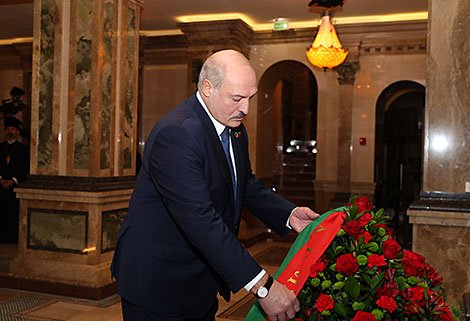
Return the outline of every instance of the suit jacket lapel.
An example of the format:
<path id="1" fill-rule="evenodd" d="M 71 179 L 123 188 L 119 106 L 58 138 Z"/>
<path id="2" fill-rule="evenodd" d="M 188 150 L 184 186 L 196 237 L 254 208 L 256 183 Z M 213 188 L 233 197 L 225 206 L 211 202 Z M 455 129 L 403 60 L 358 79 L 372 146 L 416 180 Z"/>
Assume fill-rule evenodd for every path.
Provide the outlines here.
<path id="1" fill-rule="evenodd" d="M 195 110 L 205 129 L 211 146 L 213 146 L 214 154 L 217 160 L 217 162 L 222 169 L 225 174 L 226 178 L 230 183 L 226 185 L 230 192 L 232 202 L 234 202 L 233 195 L 233 188 L 231 184 L 232 180 L 230 170 L 228 166 L 224 151 L 221 142 L 214 125 L 201 104 L 199 102 L 195 94 L 189 99 L 193 99 L 193 103 L 195 106 Z M 237 166 L 237 174 L 238 172 L 238 164 Z M 233 145 L 233 139 L 232 142 Z M 237 186 L 238 189 L 238 183 Z"/>

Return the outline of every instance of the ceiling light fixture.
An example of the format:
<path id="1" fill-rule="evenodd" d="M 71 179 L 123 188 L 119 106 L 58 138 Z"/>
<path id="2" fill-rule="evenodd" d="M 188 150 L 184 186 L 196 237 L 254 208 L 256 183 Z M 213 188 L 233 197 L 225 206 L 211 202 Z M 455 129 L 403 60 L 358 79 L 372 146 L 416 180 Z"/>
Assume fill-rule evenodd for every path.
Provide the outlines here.
<path id="1" fill-rule="evenodd" d="M 326 68 L 333 68 L 343 63 L 349 53 L 343 47 L 339 40 L 331 20 L 332 10 L 341 8 L 346 0 L 311 0 L 308 6 L 321 11 L 321 23 L 316 36 L 311 46 L 307 49 L 306 56 L 310 63 L 317 67 L 322 68 L 326 71 Z"/>
<path id="2" fill-rule="evenodd" d="M 339 40 L 333 25 L 331 22 L 331 15 L 332 13 L 329 9 L 322 12 L 322 21 L 312 45 L 307 49 L 306 56 L 310 63 L 320 68 L 332 68 L 337 66 L 344 62 L 349 52 L 345 50 Z"/>

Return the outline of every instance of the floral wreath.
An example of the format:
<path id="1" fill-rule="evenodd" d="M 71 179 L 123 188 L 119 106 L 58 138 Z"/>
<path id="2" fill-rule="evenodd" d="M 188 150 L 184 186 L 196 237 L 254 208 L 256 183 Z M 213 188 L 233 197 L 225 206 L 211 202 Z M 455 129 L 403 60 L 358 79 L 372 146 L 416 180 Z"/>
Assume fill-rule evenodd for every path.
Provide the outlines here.
<path id="1" fill-rule="evenodd" d="M 352 196 L 344 211 L 344 221 L 341 228 L 321 258 L 311 266 L 309 276 L 298 296 L 301 307 L 294 320 L 301 321 L 330 320 L 372 321 L 439 320 L 458 320 L 459 310 L 454 307 L 450 308 L 445 302 L 446 297 L 442 286 L 442 278 L 425 260 L 421 255 L 403 249 L 393 237 L 393 230 L 387 226 L 387 218 L 383 213 L 383 209 L 374 212 L 368 198 L 360 196 Z"/>

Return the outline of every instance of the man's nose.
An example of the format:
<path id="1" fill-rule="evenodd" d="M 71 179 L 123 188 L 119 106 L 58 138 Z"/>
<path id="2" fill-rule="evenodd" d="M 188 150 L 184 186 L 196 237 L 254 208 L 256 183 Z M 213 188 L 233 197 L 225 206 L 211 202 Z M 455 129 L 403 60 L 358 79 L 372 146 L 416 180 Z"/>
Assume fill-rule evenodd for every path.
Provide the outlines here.
<path id="1" fill-rule="evenodd" d="M 245 115 L 248 114 L 249 110 L 249 99 L 243 99 L 239 109 L 239 111 L 243 112 Z"/>

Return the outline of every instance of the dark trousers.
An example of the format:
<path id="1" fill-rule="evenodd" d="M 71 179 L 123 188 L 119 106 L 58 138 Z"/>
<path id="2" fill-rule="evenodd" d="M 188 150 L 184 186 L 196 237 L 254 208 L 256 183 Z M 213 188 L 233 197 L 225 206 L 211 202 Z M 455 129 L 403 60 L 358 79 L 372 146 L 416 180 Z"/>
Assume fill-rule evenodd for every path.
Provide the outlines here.
<path id="1" fill-rule="evenodd" d="M 171 319 L 167 319 L 163 317 L 158 316 L 151 312 L 131 303 L 123 298 L 121 298 L 122 306 L 123 321 L 174 321 Z M 207 314 L 201 318 L 194 319 L 190 318 L 186 319 L 179 319 L 176 321 L 215 321 L 215 314 L 217 311 L 218 305 L 217 301 Z"/>

